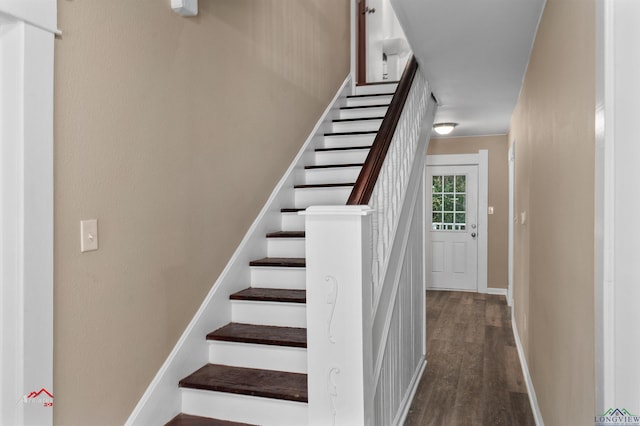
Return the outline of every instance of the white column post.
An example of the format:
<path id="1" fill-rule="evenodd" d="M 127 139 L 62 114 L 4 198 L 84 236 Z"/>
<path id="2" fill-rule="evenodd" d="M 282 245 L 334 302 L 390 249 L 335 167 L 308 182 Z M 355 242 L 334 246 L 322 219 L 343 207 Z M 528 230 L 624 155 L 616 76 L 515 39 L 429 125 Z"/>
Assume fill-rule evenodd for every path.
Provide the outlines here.
<path id="1" fill-rule="evenodd" d="M 372 210 L 367 206 L 319 206 L 306 209 L 306 238 L 307 312 L 309 419 L 309 425 L 368 425 L 373 423 L 373 403 L 371 323 L 372 319 L 370 214 Z"/>
<path id="2" fill-rule="evenodd" d="M 0 158 L 0 292 L 0 424 L 46 425 L 52 423 L 53 363 L 53 67 L 54 37 L 53 33 L 20 20 L 10 20 L 5 17 L 5 22 L 0 22 Z"/>

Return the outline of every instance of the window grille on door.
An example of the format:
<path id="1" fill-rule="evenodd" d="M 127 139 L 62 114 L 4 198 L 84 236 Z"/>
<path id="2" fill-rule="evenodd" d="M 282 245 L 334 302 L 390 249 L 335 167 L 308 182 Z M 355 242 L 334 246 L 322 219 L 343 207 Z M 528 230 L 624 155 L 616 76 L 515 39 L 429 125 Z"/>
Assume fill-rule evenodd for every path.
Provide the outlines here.
<path id="1" fill-rule="evenodd" d="M 441 175 L 432 177 L 432 230 L 443 231 L 466 231 L 466 175 Z"/>

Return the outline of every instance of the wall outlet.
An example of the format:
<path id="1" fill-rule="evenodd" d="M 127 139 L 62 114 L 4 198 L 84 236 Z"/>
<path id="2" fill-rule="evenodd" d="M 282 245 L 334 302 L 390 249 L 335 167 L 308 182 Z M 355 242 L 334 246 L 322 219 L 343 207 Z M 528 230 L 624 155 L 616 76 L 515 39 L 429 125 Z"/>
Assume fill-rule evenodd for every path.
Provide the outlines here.
<path id="1" fill-rule="evenodd" d="M 98 240 L 97 223 L 97 219 L 92 219 L 88 220 L 82 220 L 80 224 L 81 226 L 81 252 L 93 251 L 98 249 Z"/>

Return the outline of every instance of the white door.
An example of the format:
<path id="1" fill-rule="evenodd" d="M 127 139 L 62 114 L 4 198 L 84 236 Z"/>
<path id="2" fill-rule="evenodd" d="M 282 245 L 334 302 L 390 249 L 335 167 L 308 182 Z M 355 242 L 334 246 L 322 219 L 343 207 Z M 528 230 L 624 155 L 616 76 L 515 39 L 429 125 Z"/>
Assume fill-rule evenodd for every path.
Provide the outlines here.
<path id="1" fill-rule="evenodd" d="M 427 224 L 428 239 L 427 256 L 427 264 L 429 275 L 427 288 L 475 291 L 478 289 L 478 223 L 477 219 L 478 203 L 478 166 L 474 165 L 459 166 L 427 166 L 427 186 L 429 190 Z"/>
<path id="2" fill-rule="evenodd" d="M 383 81 L 383 40 L 384 36 L 383 31 L 383 0 L 366 0 L 366 54 L 367 58 L 366 71 L 366 82 L 378 82 Z"/>

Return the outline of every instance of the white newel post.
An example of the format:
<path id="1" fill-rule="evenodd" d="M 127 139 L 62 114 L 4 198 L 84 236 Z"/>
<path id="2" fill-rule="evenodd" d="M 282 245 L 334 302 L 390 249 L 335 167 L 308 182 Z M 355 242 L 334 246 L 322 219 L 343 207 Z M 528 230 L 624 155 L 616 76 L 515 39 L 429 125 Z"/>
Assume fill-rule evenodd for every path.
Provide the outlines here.
<path id="1" fill-rule="evenodd" d="M 306 214 L 306 244 L 307 312 L 309 419 L 309 425 L 373 425 L 373 403 L 371 321 L 372 316 L 370 223 L 372 210 L 367 206 L 320 206 L 307 208 Z"/>

